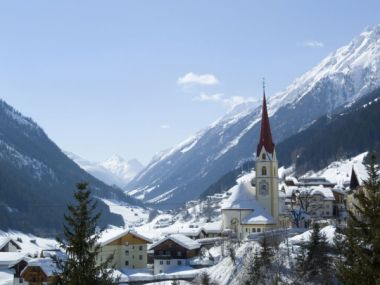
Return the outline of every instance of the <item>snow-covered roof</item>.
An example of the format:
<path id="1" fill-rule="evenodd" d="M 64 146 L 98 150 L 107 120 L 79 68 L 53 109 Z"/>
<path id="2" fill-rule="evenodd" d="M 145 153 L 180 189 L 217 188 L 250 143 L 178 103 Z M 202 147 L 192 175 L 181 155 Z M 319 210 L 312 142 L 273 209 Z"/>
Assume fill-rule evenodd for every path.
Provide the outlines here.
<path id="1" fill-rule="evenodd" d="M 256 201 L 256 199 L 255 195 L 251 192 L 249 190 L 245 182 L 239 182 L 239 183 L 231 188 L 228 192 L 232 193 L 230 197 L 225 201 L 222 204 L 222 209 L 248 209 L 250 210 L 254 209 L 254 201 Z"/>
<path id="2" fill-rule="evenodd" d="M 0 236 L 0 251 L 8 242 L 12 242 L 18 249 L 22 249 L 21 248 L 14 240 L 7 236 Z"/>
<path id="3" fill-rule="evenodd" d="M 318 195 L 322 195 L 324 198 L 324 200 L 335 200 L 335 198 L 331 189 L 332 188 L 328 188 L 321 186 L 314 186 L 316 187 L 311 187 L 310 192 L 311 190 L 310 194 L 311 196 Z"/>
<path id="4" fill-rule="evenodd" d="M 189 250 L 197 249 L 200 248 L 201 244 L 198 242 L 194 240 L 193 240 L 186 236 L 182 234 L 172 234 L 154 243 L 150 248 L 151 249 L 153 249 L 160 244 L 168 240 L 170 240 L 185 248 Z"/>
<path id="5" fill-rule="evenodd" d="M 102 232 L 101 233 L 98 242 L 100 246 L 104 246 L 128 234 L 131 234 L 150 243 L 152 242 L 150 239 L 134 231 L 127 229 L 115 227 L 114 227 L 106 229 Z"/>
<path id="6" fill-rule="evenodd" d="M 301 193 L 310 193 L 311 196 L 317 195 L 321 195 L 323 196 L 325 200 L 335 200 L 335 199 L 332 188 L 321 186 L 323 185 L 317 186 L 302 187 L 294 186 L 286 186 L 284 185 L 283 189 L 285 189 L 285 196 L 287 197 L 291 197 L 293 193 L 293 192 L 298 191 Z"/>
<path id="7" fill-rule="evenodd" d="M 44 272 L 46 276 L 53 276 L 58 270 L 52 259 L 48 258 L 36 258 L 28 261 L 28 265 L 22 270 L 21 275 L 26 271 L 28 267 L 40 267 L 43 272 Z"/>
<path id="8" fill-rule="evenodd" d="M 28 259 L 25 254 L 26 253 L 16 252 L 0 252 L 0 266 L 6 266 L 8 267 L 13 265 L 17 263 L 23 259 Z"/>
<path id="9" fill-rule="evenodd" d="M 255 208 L 248 216 L 243 219 L 241 223 L 244 224 L 248 225 L 253 224 L 276 224 L 276 222 L 272 216 L 263 208 L 255 201 Z"/>
<path id="10" fill-rule="evenodd" d="M 207 233 L 218 233 L 222 232 L 222 220 L 214 222 L 206 223 L 202 226 L 202 229 Z"/>

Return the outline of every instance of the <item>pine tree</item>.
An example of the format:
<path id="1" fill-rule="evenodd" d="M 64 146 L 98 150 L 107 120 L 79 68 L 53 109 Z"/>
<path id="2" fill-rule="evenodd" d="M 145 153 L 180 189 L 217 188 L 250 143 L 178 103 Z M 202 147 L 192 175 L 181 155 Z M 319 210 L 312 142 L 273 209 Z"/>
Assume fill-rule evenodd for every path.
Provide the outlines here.
<path id="1" fill-rule="evenodd" d="M 262 260 L 261 260 L 259 252 L 256 250 L 254 254 L 249 257 L 245 267 L 245 275 L 244 282 L 242 282 L 246 285 L 254 285 L 261 284 L 263 280 L 262 267 Z"/>
<path id="2" fill-rule="evenodd" d="M 61 247 L 66 251 L 67 258 L 64 260 L 55 259 L 58 269 L 59 277 L 56 281 L 57 284 L 70 285 L 97 284 L 105 285 L 112 284 L 116 284 L 111 275 L 113 271 L 111 264 L 112 256 L 103 262 L 97 264 L 97 257 L 101 248 L 98 243 L 99 235 L 96 231 L 97 223 L 100 217 L 100 213 L 94 213 L 97 204 L 90 197 L 91 192 L 87 187 L 87 183 L 78 183 L 74 196 L 77 204 L 73 205 L 68 205 L 69 214 L 64 216 L 66 224 L 64 226 L 64 241 L 59 238 L 57 240 Z"/>
<path id="3" fill-rule="evenodd" d="M 343 230 L 342 236 L 336 239 L 337 248 L 340 252 L 341 256 L 337 263 L 338 277 L 343 284 L 380 284 L 380 189 L 379 168 L 376 164 L 376 156 L 371 154 L 370 161 L 366 166 L 368 178 L 364 183 L 364 189 L 358 189 L 354 195 L 356 201 L 354 205 L 356 215 L 350 211 L 347 228 Z"/>
<path id="4" fill-rule="evenodd" d="M 267 235 L 265 233 L 264 235 L 260 242 L 261 247 L 260 256 L 261 261 L 262 265 L 266 267 L 270 267 L 272 263 L 272 261 L 274 254 L 273 249 L 270 245 L 269 247 L 269 239 Z"/>
<path id="5" fill-rule="evenodd" d="M 319 225 L 314 222 L 313 227 L 311 234 L 310 241 L 302 245 L 298 254 L 296 258 L 296 267 L 297 275 L 302 279 L 308 281 L 316 282 L 320 284 L 328 284 L 332 277 L 331 267 L 332 265 L 332 260 L 328 253 L 329 248 L 326 237 L 325 235 L 321 233 Z"/>

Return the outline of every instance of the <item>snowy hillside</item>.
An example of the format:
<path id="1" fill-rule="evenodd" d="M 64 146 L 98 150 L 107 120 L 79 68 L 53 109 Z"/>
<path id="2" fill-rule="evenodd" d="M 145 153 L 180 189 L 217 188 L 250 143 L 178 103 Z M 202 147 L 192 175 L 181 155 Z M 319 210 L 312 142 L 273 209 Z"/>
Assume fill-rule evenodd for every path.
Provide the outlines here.
<path id="1" fill-rule="evenodd" d="M 224 174 L 242 165 L 245 161 L 254 159 L 254 150 L 258 139 L 260 115 L 260 102 L 256 102 L 246 107 L 235 111 L 207 127 L 174 148 L 159 155 L 138 175 L 127 185 L 126 190 L 133 196 L 148 202 L 155 203 L 164 208 L 179 206 L 186 201 L 197 197 Z M 269 98 L 268 105 L 273 136 L 276 144 L 303 129 L 321 116 L 332 112 L 337 108 L 350 105 L 362 96 L 380 86 L 380 25 L 367 29 L 350 43 L 328 56 L 319 64 L 303 75 L 298 78 L 284 90 Z"/>
<path id="2" fill-rule="evenodd" d="M 126 161 L 125 159 L 118 155 L 114 155 L 107 160 L 100 162 L 93 162 L 85 159 L 73 153 L 69 152 L 64 152 L 68 157 L 73 160 L 83 169 L 92 175 L 110 186 L 115 185 L 122 188 L 143 169 L 143 166 L 138 160 L 134 159 Z"/>
<path id="3" fill-rule="evenodd" d="M 72 200 L 72 194 L 78 181 L 88 181 L 94 195 L 102 198 L 115 199 L 132 204 L 136 203 L 135 199 L 127 196 L 121 191 L 105 184 L 87 173 L 64 154 L 61 150 L 33 120 L 24 116 L 2 100 L 0 100 L 0 195 L 1 199 L 0 206 L 0 230 L 6 230 L 10 229 L 44 235 L 55 235 L 62 230 L 62 222 L 67 203 Z M 110 213 L 107 205 L 100 201 L 97 206 L 103 213 L 101 220 L 102 225 L 108 224 L 123 225 L 123 221 L 121 216 Z"/>
<path id="4" fill-rule="evenodd" d="M 345 160 L 337 161 L 332 163 L 327 167 L 319 171 L 315 172 L 310 172 L 306 173 L 303 177 L 323 177 L 330 181 L 330 182 L 337 183 L 338 186 L 343 186 L 344 183 L 350 181 L 351 173 L 353 167 L 360 182 L 368 178 L 365 166 L 363 163 L 363 160 L 367 154 L 366 152 Z"/>

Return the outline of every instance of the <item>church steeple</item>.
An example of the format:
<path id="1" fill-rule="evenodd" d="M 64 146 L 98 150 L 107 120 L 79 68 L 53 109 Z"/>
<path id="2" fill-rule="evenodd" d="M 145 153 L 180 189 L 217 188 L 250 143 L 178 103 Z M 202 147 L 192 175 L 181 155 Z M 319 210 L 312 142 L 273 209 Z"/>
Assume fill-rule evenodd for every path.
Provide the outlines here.
<path id="1" fill-rule="evenodd" d="M 263 82 L 263 101 L 262 110 L 261 129 L 259 142 L 257 146 L 256 156 L 259 156 L 262 148 L 263 146 L 267 152 L 271 154 L 273 154 L 275 145 L 274 144 L 272 138 L 268 114 L 267 109 L 266 99 L 265 92 L 265 85 Z"/>

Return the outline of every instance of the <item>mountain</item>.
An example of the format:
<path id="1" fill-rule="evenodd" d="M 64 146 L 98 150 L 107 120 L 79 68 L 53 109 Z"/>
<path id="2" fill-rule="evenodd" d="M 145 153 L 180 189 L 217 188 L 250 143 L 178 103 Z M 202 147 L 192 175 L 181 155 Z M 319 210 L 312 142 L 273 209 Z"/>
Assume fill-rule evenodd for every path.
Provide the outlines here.
<path id="1" fill-rule="evenodd" d="M 4 101 L 0 100 L 0 227 L 1 231 L 11 229 L 42 235 L 54 235 L 62 231 L 63 216 L 66 211 L 67 203 L 72 201 L 72 195 L 76 183 L 82 181 L 89 182 L 94 197 L 117 200 L 132 204 L 136 202 L 133 198 L 128 197 L 121 191 L 109 186 L 89 175 L 63 153 L 55 143 L 50 140 L 46 134 L 33 120 L 22 115 Z M 124 224 L 121 216 L 110 213 L 109 207 L 99 199 L 98 208 L 102 213 L 101 223 L 104 225 L 109 224 L 120 225 Z"/>
<path id="2" fill-rule="evenodd" d="M 338 108 L 333 115 L 326 115 L 321 117 L 305 129 L 279 143 L 276 147 L 277 157 L 280 165 L 287 168 L 291 167 L 293 172 L 295 171 L 298 176 L 313 173 L 321 169 L 317 174 L 325 177 L 333 182 L 337 181 L 330 172 L 342 172 L 342 169 L 336 169 L 345 159 L 350 158 L 354 160 L 363 160 L 363 153 L 370 151 L 375 151 L 380 155 L 380 87 L 374 91 L 364 96 L 353 104 L 344 108 Z M 236 180 L 243 172 L 248 172 L 255 167 L 254 161 L 248 161 L 239 168 L 232 170 L 226 174 L 220 177 L 217 181 L 212 184 L 201 194 L 201 198 L 225 191 L 236 184 Z M 345 162 L 344 166 L 350 165 L 351 159 Z M 350 174 L 351 169 L 345 171 Z M 364 176 L 365 172 L 362 172 L 360 176 Z M 353 157 L 359 154 L 357 158 Z M 378 159 L 380 163 L 380 157 Z"/>
<path id="3" fill-rule="evenodd" d="M 125 187 L 132 179 L 134 177 L 143 169 L 143 166 L 138 160 L 134 159 L 126 161 L 125 159 L 118 155 L 114 155 L 107 160 L 100 162 L 92 162 L 70 152 L 64 152 L 68 157 L 74 161 L 83 169 L 98 179 L 111 186 L 115 185 L 121 188 Z"/>
<path id="4" fill-rule="evenodd" d="M 254 153 L 258 138 L 260 115 L 260 104 L 256 103 L 248 108 L 229 114 L 170 150 L 160 154 L 151 161 L 144 170 L 127 185 L 126 191 L 135 197 L 151 203 L 163 208 L 168 208 L 180 205 L 187 200 L 196 198 L 223 175 L 240 166 L 246 161 L 254 159 Z M 367 29 L 351 42 L 328 56 L 319 64 L 297 79 L 284 90 L 268 99 L 268 108 L 274 140 L 278 143 L 304 129 L 321 116 L 332 113 L 338 107 L 351 104 L 365 94 L 380 86 L 380 25 Z"/>
<path id="5" fill-rule="evenodd" d="M 277 148 L 279 162 L 285 166 L 295 165 L 297 174 L 302 174 L 307 171 L 320 169 L 327 166 L 331 162 L 350 157 L 366 151 L 376 150 L 380 154 L 380 88 L 357 101 L 357 102 L 335 114 L 323 116 L 306 129 L 280 143 Z"/>

